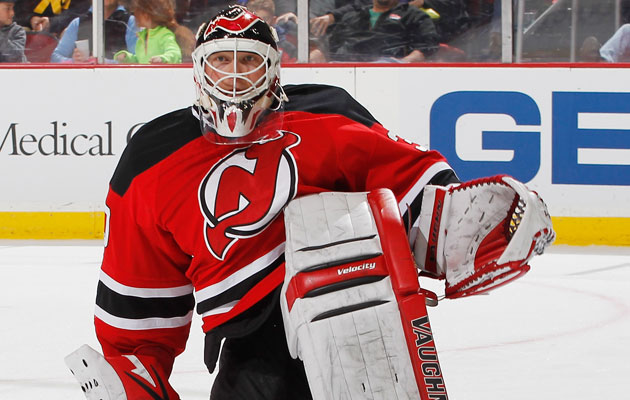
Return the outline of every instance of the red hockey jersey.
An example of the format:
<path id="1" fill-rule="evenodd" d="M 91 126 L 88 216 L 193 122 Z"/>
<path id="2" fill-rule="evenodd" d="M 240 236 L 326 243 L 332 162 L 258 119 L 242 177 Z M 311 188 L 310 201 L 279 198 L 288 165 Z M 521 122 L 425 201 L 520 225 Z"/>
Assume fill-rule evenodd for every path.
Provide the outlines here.
<path id="1" fill-rule="evenodd" d="M 384 187 L 391 189 L 397 197 L 404 222 L 413 226 L 418 215 L 423 187 L 428 183 L 445 184 L 457 179 L 440 154 L 405 141 L 390 133 L 342 89 L 320 85 L 289 85 L 284 88 L 290 100 L 285 106 L 282 136 L 264 143 L 245 146 L 215 145 L 204 139 L 192 108 L 175 111 L 149 122 L 134 135 L 124 152 L 111 181 L 107 198 L 108 222 L 104 255 L 97 293 L 95 319 L 96 331 L 106 357 L 128 354 L 149 358 L 161 376 L 169 377 L 175 357 L 185 348 L 194 307 L 203 319 L 203 329 L 207 334 L 206 363 L 213 370 L 221 337 L 241 334 L 266 315 L 284 278 L 283 257 L 285 236 L 282 209 L 292 198 L 324 191 L 366 191 Z"/>

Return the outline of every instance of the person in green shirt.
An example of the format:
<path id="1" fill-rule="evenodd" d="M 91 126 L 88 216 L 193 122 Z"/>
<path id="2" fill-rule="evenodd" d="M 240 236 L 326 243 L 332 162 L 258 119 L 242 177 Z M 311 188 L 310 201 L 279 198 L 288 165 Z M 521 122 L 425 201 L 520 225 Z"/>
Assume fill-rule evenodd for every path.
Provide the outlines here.
<path id="1" fill-rule="evenodd" d="M 174 9 L 171 0 L 133 0 L 132 7 L 137 26 L 145 28 L 138 33 L 138 39 L 136 43 L 135 54 L 125 50 L 121 50 L 114 55 L 114 59 L 121 63 L 154 64 L 160 64 L 164 63 L 173 64 L 187 61 L 190 53 L 189 48 L 194 45 L 194 35 L 189 29 L 176 23 Z"/>

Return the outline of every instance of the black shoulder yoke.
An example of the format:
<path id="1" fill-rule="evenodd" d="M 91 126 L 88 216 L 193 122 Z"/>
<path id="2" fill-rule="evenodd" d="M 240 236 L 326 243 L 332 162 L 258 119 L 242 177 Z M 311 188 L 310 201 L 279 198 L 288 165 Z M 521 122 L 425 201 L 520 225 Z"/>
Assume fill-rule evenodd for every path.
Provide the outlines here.
<path id="1" fill-rule="evenodd" d="M 165 114 L 147 123 L 135 133 L 127 145 L 120 159 L 110 183 L 113 190 L 122 196 L 126 191 L 135 177 L 158 163 L 191 141 L 202 135 L 198 119 L 194 116 L 190 107 Z M 285 105 L 285 112 L 301 111 L 319 114 L 336 114 L 341 115 L 369 127 L 377 123 L 376 119 L 344 89 L 334 86 L 315 84 L 302 84 L 298 85 L 286 85 L 284 88 L 289 100 Z"/>
<path id="2" fill-rule="evenodd" d="M 285 105 L 285 111 L 301 111 L 319 114 L 335 114 L 342 115 L 369 127 L 378 121 L 370 114 L 370 112 L 354 99 L 348 92 L 341 88 L 333 86 L 317 84 L 302 84 L 300 85 L 286 85 L 284 88 L 289 100 Z"/>
<path id="3" fill-rule="evenodd" d="M 121 196 L 125 193 L 136 176 L 152 167 L 191 141 L 201 136 L 201 132 L 197 118 L 192 113 L 192 109 L 188 108 L 177 110 L 159 117 L 145 124 L 133 135 L 122 154 L 110 183 L 112 189 Z"/>

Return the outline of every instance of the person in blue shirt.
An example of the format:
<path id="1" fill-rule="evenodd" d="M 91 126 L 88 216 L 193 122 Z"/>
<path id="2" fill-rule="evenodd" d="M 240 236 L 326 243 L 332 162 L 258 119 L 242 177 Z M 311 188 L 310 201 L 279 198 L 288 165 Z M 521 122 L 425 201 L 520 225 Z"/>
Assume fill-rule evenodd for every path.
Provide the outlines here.
<path id="1" fill-rule="evenodd" d="M 618 29 L 610 39 L 603 44 L 599 50 L 599 53 L 602 59 L 608 62 L 626 62 L 630 61 L 630 24 L 624 24 Z"/>

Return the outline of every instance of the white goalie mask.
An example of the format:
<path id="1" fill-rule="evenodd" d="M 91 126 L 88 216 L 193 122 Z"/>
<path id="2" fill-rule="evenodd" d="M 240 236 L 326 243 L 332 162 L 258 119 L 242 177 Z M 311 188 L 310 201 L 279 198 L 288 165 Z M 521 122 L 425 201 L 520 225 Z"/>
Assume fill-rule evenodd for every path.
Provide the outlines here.
<path id="1" fill-rule="evenodd" d="M 277 36 L 274 30 L 260 18 L 241 6 L 232 6 L 201 26 L 197 34 L 197 46 L 192 54 L 197 100 L 196 106 L 198 111 L 202 131 L 205 137 L 214 143 L 225 144 L 259 143 L 277 136 L 277 130 L 281 128 L 283 103 L 287 100 L 279 81 L 280 67 L 280 55 L 277 49 Z"/>

